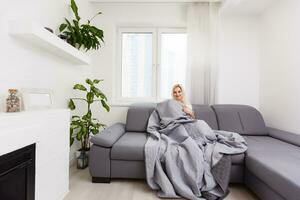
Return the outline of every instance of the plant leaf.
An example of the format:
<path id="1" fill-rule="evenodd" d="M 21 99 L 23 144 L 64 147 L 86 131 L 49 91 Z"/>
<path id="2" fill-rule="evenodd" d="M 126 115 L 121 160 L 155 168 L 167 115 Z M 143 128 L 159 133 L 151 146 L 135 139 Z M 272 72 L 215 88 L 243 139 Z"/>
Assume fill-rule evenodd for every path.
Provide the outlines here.
<path id="1" fill-rule="evenodd" d="M 72 120 L 79 119 L 80 119 L 80 117 L 76 115 L 74 115 L 73 117 L 72 115 Z"/>
<path id="2" fill-rule="evenodd" d="M 75 84 L 73 88 L 74 89 L 83 91 L 87 91 L 86 87 L 81 84 Z"/>
<path id="3" fill-rule="evenodd" d="M 111 111 L 110 110 L 110 108 L 106 102 L 106 100 L 105 102 L 102 98 L 101 101 L 102 106 L 106 109 L 107 112 Z"/>
<path id="4" fill-rule="evenodd" d="M 79 128 L 77 127 L 81 125 L 80 122 L 81 124 L 81 119 L 77 119 L 79 120 L 73 120 L 71 123 L 71 127 L 72 125 L 74 129 Z"/>
<path id="5" fill-rule="evenodd" d="M 71 8 L 77 20 L 79 21 L 80 19 L 78 12 L 78 8 L 76 4 L 75 0 L 71 0 Z"/>
<path id="6" fill-rule="evenodd" d="M 91 123 L 91 119 L 92 115 L 91 111 L 88 111 L 87 114 L 82 117 L 82 118 L 90 123 Z"/>
<path id="7" fill-rule="evenodd" d="M 73 135 L 74 129 L 72 128 L 70 128 L 70 146 L 72 146 L 74 142 L 74 138 Z"/>
<path id="8" fill-rule="evenodd" d="M 65 20 L 67 24 L 67 30 L 70 30 L 62 32 L 68 36 L 67 41 L 70 44 L 75 47 L 76 46 L 75 43 L 76 45 L 76 40 L 74 28 L 71 24 L 71 22 L 67 19 L 65 17 Z"/>
<path id="9" fill-rule="evenodd" d="M 83 126 L 78 132 L 76 135 L 76 139 L 79 141 L 81 141 L 81 139 L 83 135 L 83 128 L 84 130 Z"/>
<path id="10" fill-rule="evenodd" d="M 88 78 L 87 77 L 86 82 L 87 84 L 92 85 L 93 85 L 93 82 Z"/>
<path id="11" fill-rule="evenodd" d="M 103 92 L 97 88 L 99 93 L 100 98 L 106 101 L 107 101 L 107 98 Z"/>
<path id="12" fill-rule="evenodd" d="M 72 137 L 70 137 L 70 146 L 72 146 L 74 142 L 75 139 Z"/>
<path id="13" fill-rule="evenodd" d="M 102 79 L 98 80 L 100 79 L 94 79 L 93 82 L 94 84 L 98 84 L 100 82 L 105 80 Z"/>
<path id="14" fill-rule="evenodd" d="M 87 119 L 91 119 L 92 114 L 91 111 L 87 111 L 89 112 L 85 115 L 89 118 Z"/>
<path id="15" fill-rule="evenodd" d="M 76 140 L 81 141 L 83 133 L 84 123 L 83 125 L 82 120 L 78 128 L 78 131 L 77 131 L 75 136 Z"/>
<path id="16" fill-rule="evenodd" d="M 88 103 L 92 104 L 94 100 L 94 93 L 92 92 L 88 92 L 86 96 Z"/>
<path id="17" fill-rule="evenodd" d="M 105 100 L 106 102 L 107 100 L 107 98 L 101 90 L 96 87 L 92 86 L 91 89 L 99 99 L 100 96 L 100 98 Z"/>
<path id="18" fill-rule="evenodd" d="M 91 129 L 91 131 L 93 134 L 94 135 L 95 135 L 100 132 L 99 131 L 97 128 L 93 128 L 95 129 Z"/>
<path id="19" fill-rule="evenodd" d="M 74 101 L 71 99 L 70 99 L 68 104 L 68 108 L 72 109 L 70 110 L 75 110 L 76 108 Z"/>
<path id="20" fill-rule="evenodd" d="M 93 91 L 94 93 L 98 98 L 100 96 L 99 92 L 100 94 L 100 90 L 96 87 L 92 86 L 91 89 L 92 93 Z"/>
<path id="21" fill-rule="evenodd" d="M 60 33 L 61 31 L 62 33 L 63 29 L 64 31 L 67 26 L 67 24 L 63 23 L 62 23 L 59 28 Z"/>
<path id="22" fill-rule="evenodd" d="M 65 20 L 68 26 L 67 26 L 70 31 L 72 32 L 73 30 L 73 28 L 70 22 L 66 17 Z"/>
<path id="23" fill-rule="evenodd" d="M 107 97 L 104 95 L 105 94 L 101 92 L 100 95 L 101 99 L 105 100 L 106 101 L 107 101 Z"/>
<path id="24" fill-rule="evenodd" d="M 87 134 L 89 134 L 87 129 L 89 128 L 87 126 L 83 126 L 83 130 L 82 128 L 83 131 L 82 136 L 83 140 L 85 138 Z"/>

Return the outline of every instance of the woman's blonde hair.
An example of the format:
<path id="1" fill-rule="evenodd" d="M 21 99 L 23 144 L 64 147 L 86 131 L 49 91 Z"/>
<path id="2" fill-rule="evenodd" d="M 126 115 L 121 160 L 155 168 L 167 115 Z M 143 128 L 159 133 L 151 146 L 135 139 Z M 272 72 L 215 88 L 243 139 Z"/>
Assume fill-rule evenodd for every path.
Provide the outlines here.
<path id="1" fill-rule="evenodd" d="M 172 94 L 171 95 L 173 99 L 175 99 L 174 95 L 174 91 L 176 88 L 180 88 L 181 92 L 182 92 L 183 100 L 183 104 L 187 104 L 189 102 L 187 102 L 184 88 L 181 84 L 175 84 L 172 89 Z"/>

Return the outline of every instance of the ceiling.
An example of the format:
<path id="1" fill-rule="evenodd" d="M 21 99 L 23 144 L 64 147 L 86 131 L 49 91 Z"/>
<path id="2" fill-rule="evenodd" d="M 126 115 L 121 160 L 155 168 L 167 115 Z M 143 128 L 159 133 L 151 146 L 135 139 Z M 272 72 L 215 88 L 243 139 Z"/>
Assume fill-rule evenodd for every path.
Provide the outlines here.
<path id="1" fill-rule="evenodd" d="M 224 0 L 223 5 L 222 11 L 226 14 L 251 15 L 258 15 L 262 13 L 271 3 L 275 1 L 276 0 Z"/>
<path id="2" fill-rule="evenodd" d="M 223 14 L 227 14 L 248 15 L 258 15 L 264 11 L 274 0 L 89 0 L 90 2 L 95 3 L 177 3 L 198 2 L 223 2 L 222 10 Z"/>

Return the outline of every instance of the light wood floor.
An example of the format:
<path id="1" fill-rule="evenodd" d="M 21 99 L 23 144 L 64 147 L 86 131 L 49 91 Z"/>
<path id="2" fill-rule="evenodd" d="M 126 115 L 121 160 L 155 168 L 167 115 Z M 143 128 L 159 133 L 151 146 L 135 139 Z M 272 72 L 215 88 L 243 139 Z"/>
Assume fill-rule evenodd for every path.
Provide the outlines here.
<path id="1" fill-rule="evenodd" d="M 74 167 L 70 167 L 70 191 L 68 195 L 63 200 L 116 200 L 155 200 L 159 199 L 156 195 L 154 191 L 150 190 L 145 181 L 141 180 L 112 180 L 110 184 L 101 184 L 91 183 L 90 177 L 88 169 L 82 170 L 78 170 Z M 246 188 L 242 185 L 235 184 L 230 186 L 230 193 L 225 200 L 258 200 L 253 193 Z"/>

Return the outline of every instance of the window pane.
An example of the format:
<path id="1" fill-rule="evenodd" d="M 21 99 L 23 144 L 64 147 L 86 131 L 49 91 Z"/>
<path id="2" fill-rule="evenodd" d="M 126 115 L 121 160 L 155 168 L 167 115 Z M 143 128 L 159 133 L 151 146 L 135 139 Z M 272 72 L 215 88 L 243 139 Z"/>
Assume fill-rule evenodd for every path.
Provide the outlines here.
<path id="1" fill-rule="evenodd" d="M 171 98 L 171 90 L 173 85 L 177 83 L 181 84 L 185 87 L 185 80 L 187 65 L 187 37 L 186 33 L 161 33 L 161 52 L 160 56 L 161 60 L 160 75 L 160 98 L 164 99 L 167 98 Z"/>
<path id="2" fill-rule="evenodd" d="M 152 97 L 152 33 L 123 33 L 122 36 L 122 97 L 136 98 L 137 97 Z"/>

